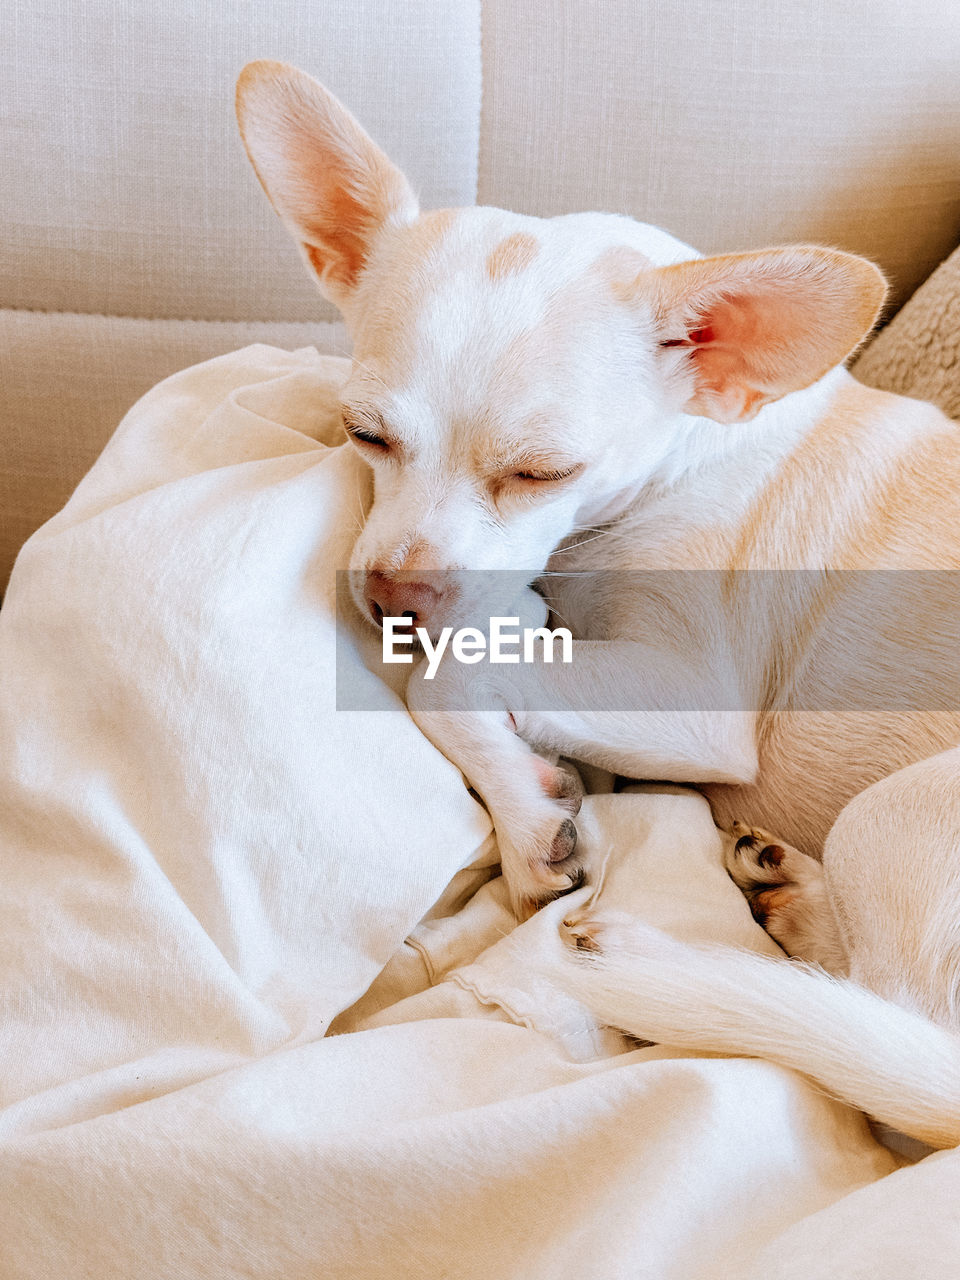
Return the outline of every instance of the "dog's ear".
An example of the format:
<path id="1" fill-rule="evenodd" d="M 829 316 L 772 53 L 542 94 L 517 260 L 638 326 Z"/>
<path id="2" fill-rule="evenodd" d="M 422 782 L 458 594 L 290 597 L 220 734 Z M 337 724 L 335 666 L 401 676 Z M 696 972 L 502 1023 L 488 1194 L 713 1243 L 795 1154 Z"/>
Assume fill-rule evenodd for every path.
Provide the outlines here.
<path id="1" fill-rule="evenodd" d="M 876 322 L 887 288 L 880 270 L 864 258 L 834 250 L 809 246 L 797 246 L 683 262 L 646 273 L 645 288 L 652 289 L 656 327 L 661 347 L 671 349 L 670 381 L 678 386 L 683 411 L 725 423 L 748 421 L 765 404 L 809 385 L 847 357 L 857 347 Z"/>
<path id="2" fill-rule="evenodd" d="M 403 174 L 386 158 L 343 105 L 310 76 L 287 64 L 262 59 L 245 66 L 237 82 L 236 105 L 241 135 L 253 167 L 277 213 L 297 241 L 324 294 L 341 306 L 348 298 L 366 264 L 373 239 L 384 224 L 409 222 L 418 215 L 417 201 Z"/>

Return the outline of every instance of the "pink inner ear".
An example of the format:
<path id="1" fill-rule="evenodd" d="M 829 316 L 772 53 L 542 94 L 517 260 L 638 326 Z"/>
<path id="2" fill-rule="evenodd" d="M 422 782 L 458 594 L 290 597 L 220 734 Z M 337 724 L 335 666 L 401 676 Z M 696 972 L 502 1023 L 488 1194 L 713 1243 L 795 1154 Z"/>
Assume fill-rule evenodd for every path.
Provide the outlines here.
<path id="1" fill-rule="evenodd" d="M 712 327 L 702 327 L 690 331 L 685 339 L 665 340 L 659 344 L 664 347 L 675 347 L 697 345 L 715 341 L 715 335 Z"/>
<path id="2" fill-rule="evenodd" d="M 305 164 L 305 176 L 317 198 L 315 207 L 305 210 L 302 227 L 312 240 L 303 246 L 309 260 L 319 275 L 349 288 L 355 283 L 366 262 L 370 235 L 384 214 L 375 205 L 374 192 L 364 192 L 368 200 L 366 204 L 354 194 L 360 184 L 356 174 L 342 174 L 328 159 L 326 163 L 314 161 L 312 177 Z"/>
<path id="3" fill-rule="evenodd" d="M 335 133 L 326 137 L 318 130 L 310 132 L 300 127 L 289 137 L 286 150 L 277 166 L 286 174 L 285 194 L 288 215 L 303 238 L 303 248 L 316 273 L 329 284 L 352 288 L 366 263 L 373 234 L 394 209 L 403 208 L 411 198 L 404 179 L 363 135 L 342 142 Z"/>
<path id="4" fill-rule="evenodd" d="M 722 422 L 746 421 L 765 405 L 791 389 L 791 348 L 808 340 L 812 319 L 810 294 L 798 283 L 794 293 L 747 280 L 738 293 L 719 293 L 698 309 L 699 319 L 679 345 L 688 346 L 695 375 L 695 390 L 687 409 Z"/>
<path id="5" fill-rule="evenodd" d="M 646 277 L 654 291 L 654 307 L 663 331 L 686 336 L 664 338 L 662 346 L 685 349 L 685 360 L 672 365 L 686 385 L 685 411 L 725 422 L 744 421 L 766 403 L 810 385 L 853 351 L 875 321 L 885 290 L 882 274 L 868 261 L 837 251 L 808 245 L 687 261 L 662 268 Z"/>
<path id="6" fill-rule="evenodd" d="M 693 345 L 735 347 L 743 356 L 746 364 L 752 366 L 758 358 L 763 363 L 763 351 L 780 346 L 788 333 L 801 327 L 807 322 L 807 302 L 800 297 L 791 300 L 772 291 L 758 290 L 743 292 L 735 296 L 718 296 L 701 314 L 702 323 L 687 334 Z"/>
<path id="7" fill-rule="evenodd" d="M 262 60 L 245 67 L 238 82 L 238 118 L 250 158 L 273 205 L 303 249 L 321 284 L 337 302 L 343 301 L 365 267 L 376 231 L 391 218 L 415 218 L 418 204 L 404 177 L 389 161 L 349 113 L 332 95 L 303 73 L 282 64 Z"/>

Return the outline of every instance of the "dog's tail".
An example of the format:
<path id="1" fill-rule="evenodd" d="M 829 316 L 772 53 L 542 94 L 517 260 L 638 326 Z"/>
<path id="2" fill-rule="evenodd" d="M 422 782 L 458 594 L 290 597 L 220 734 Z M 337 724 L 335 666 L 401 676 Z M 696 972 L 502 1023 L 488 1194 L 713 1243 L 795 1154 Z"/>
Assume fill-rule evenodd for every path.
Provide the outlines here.
<path id="1" fill-rule="evenodd" d="M 821 970 L 797 962 L 772 959 L 730 947 L 688 947 L 647 926 L 606 924 L 602 919 L 573 927 L 574 939 L 583 929 L 590 951 L 570 951 L 562 985 L 606 1023 L 643 1038 L 673 1046 L 761 1058 L 804 1073 L 829 1093 L 903 1133 L 937 1148 L 960 1145 L 960 1037 L 921 1014 L 885 999 L 852 982 L 832 978 Z"/>

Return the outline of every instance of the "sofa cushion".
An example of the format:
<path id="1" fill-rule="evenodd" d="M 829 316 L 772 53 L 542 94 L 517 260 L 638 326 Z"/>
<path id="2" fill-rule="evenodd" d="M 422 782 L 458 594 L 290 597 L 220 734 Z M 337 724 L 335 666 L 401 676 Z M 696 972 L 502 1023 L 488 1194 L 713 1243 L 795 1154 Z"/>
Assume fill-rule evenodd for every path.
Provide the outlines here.
<path id="1" fill-rule="evenodd" d="M 427 206 L 474 203 L 480 101 L 479 0 L 339 0 L 318 6 L 305 0 L 273 0 L 268 4 L 232 4 L 171 0 L 160 9 L 123 0 L 20 0 L 0 6 L 0 75 L 5 109 L 0 141 L 6 178 L 0 185 L 2 306 L 151 317 L 190 317 L 209 320 L 332 320 L 256 181 L 239 139 L 233 108 L 235 78 L 245 62 L 265 56 L 295 62 L 333 88 L 409 175 Z"/>
<path id="2" fill-rule="evenodd" d="M 0 310 L 0 535 L 0 594 L 4 587 L 17 552 L 28 536 L 62 507 L 132 404 L 156 383 L 184 367 L 260 341 L 291 349 L 313 343 L 332 354 L 344 353 L 349 345 L 342 323 L 289 324 L 158 320 L 111 316 Z"/>
<path id="3" fill-rule="evenodd" d="M 865 350 L 852 369 L 859 379 L 878 388 L 934 402 L 952 417 L 960 418 L 960 249 L 957 249 L 934 273 Z"/>
<path id="4" fill-rule="evenodd" d="M 770 5 L 769 0 L 670 0 L 540 1 L 535 5 L 517 5 L 514 0 L 483 0 L 484 107 L 479 170 L 479 201 L 541 215 L 586 208 L 622 212 L 663 227 L 706 253 L 806 241 L 830 244 L 875 258 L 893 279 L 896 301 L 904 301 L 954 245 L 960 220 L 960 97 L 960 5 L 938 0 L 907 7 L 899 0 Z"/>

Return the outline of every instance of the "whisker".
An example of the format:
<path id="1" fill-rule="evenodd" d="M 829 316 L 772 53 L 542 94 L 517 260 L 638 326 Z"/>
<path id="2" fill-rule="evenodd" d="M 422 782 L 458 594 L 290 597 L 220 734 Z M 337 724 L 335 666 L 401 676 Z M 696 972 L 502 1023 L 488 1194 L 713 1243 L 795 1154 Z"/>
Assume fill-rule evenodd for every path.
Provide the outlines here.
<path id="1" fill-rule="evenodd" d="M 555 550 L 551 554 L 551 559 L 555 556 L 577 550 L 602 537 L 610 537 L 611 535 L 606 531 L 600 531 L 591 537 L 574 542 L 567 546 L 561 547 Z"/>
<path id="2" fill-rule="evenodd" d="M 352 357 L 353 363 L 378 382 L 383 386 L 385 390 L 390 391 L 390 387 L 380 375 L 363 361 L 354 355 Z"/>
<path id="3" fill-rule="evenodd" d="M 357 480 L 355 494 L 357 500 L 359 512 L 359 527 L 362 528 L 366 520 L 366 512 L 364 508 L 364 503 L 359 478 Z"/>
<path id="4" fill-rule="evenodd" d="M 568 621 L 553 605 L 545 596 L 544 598 L 550 607 L 550 614 L 552 619 L 555 619 L 572 631 L 572 629 Z"/>

